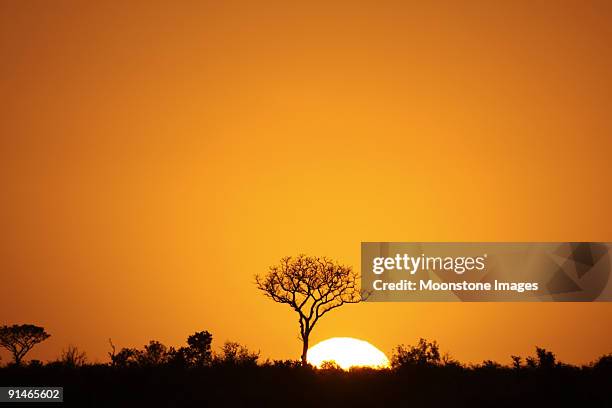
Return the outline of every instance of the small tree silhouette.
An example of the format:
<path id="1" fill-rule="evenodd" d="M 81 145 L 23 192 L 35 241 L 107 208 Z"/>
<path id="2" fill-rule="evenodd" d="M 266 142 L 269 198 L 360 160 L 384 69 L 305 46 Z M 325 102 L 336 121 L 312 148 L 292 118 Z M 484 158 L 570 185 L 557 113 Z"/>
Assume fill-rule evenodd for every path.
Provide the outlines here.
<path id="1" fill-rule="evenodd" d="M 132 348 L 123 348 L 116 354 L 114 348 L 111 357 L 111 362 L 112 366 L 116 367 L 123 368 L 130 366 L 136 366 L 138 363 L 137 358 L 140 352 L 136 349 Z"/>
<path id="2" fill-rule="evenodd" d="M 16 365 L 21 365 L 21 361 L 25 356 L 34 346 L 50 337 L 49 333 L 46 333 L 43 327 L 27 324 L 22 325 L 4 326 L 0 327 L 0 346 L 9 350 L 12 354 Z"/>
<path id="3" fill-rule="evenodd" d="M 160 342 L 155 340 L 151 340 L 148 345 L 145 345 L 143 350 L 138 352 L 136 356 L 139 365 L 144 367 L 151 366 L 156 366 L 167 363 L 172 355 L 173 351 Z"/>
<path id="4" fill-rule="evenodd" d="M 279 303 L 287 304 L 299 315 L 300 335 L 302 342 L 302 352 L 301 359 L 303 367 L 307 365 L 307 355 L 309 343 L 309 337 L 318 320 L 328 312 L 347 303 L 357 303 L 363 300 L 357 286 L 358 275 L 351 267 L 342 265 L 325 257 L 312 257 L 304 255 L 295 256 L 282 258 L 279 265 L 271 266 L 267 274 L 263 275 L 256 275 L 256 285 L 266 296 Z"/>
<path id="5" fill-rule="evenodd" d="M 532 370 L 537 369 L 542 369 L 546 370 L 556 368 L 560 363 L 556 363 L 556 358 L 554 353 L 543 348 L 536 346 L 536 357 L 530 356 L 525 359 L 527 368 Z M 513 360 L 515 369 L 520 369 L 521 358 L 517 356 L 510 356 Z"/>
<path id="6" fill-rule="evenodd" d="M 184 349 L 185 355 L 189 364 L 193 366 L 197 366 L 202 367 L 210 364 L 212 357 L 211 345 L 212 341 L 212 334 L 207 331 L 201 331 L 189 336 L 187 340 L 188 347 Z"/>
<path id="7" fill-rule="evenodd" d="M 536 347 L 536 352 L 538 360 L 538 367 L 544 369 L 551 369 L 555 367 L 556 363 L 556 359 L 554 353 L 546 350 L 545 348 Z"/>

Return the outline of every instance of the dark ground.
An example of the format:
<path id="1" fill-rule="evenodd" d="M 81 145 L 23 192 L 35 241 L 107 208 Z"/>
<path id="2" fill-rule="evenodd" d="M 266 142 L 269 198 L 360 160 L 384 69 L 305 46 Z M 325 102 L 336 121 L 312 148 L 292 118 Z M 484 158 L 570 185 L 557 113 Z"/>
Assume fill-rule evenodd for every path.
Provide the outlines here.
<path id="1" fill-rule="evenodd" d="M 551 369 L 491 367 L 468 368 L 443 366 L 435 367 L 406 367 L 395 370 L 379 371 L 364 369 L 350 371 L 305 369 L 287 364 L 278 363 L 256 366 L 223 366 L 192 368 L 166 366 L 117 368 L 105 365 L 88 365 L 81 367 L 68 367 L 56 364 L 34 367 L 0 367 L 0 386 L 64 386 L 64 403 L 57 405 L 87 407 L 138 407 L 246 406 L 321 407 L 367 406 L 456 407 L 491 406 L 500 407 L 548 406 L 612 407 L 612 367 L 606 365 L 583 367 L 559 366 Z M 37 407 L 56 405 L 38 403 Z M 28 404 L 14 404 L 23 408 Z"/>

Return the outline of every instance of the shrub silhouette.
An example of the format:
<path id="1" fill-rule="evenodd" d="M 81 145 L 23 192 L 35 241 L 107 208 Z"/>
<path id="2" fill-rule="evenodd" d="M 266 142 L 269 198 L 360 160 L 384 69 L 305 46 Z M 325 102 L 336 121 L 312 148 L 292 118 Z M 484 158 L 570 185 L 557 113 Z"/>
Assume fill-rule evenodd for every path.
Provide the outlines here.
<path id="1" fill-rule="evenodd" d="M 525 367 L 532 370 L 537 369 L 550 369 L 555 368 L 558 364 L 555 357 L 554 353 L 543 348 L 536 346 L 536 356 L 530 356 L 526 357 L 525 361 L 526 363 Z M 513 361 L 513 366 L 516 370 L 522 368 L 521 363 L 521 357 L 513 355 L 511 357 Z"/>
<path id="2" fill-rule="evenodd" d="M 111 357 L 113 365 L 120 367 L 125 367 L 137 365 L 138 361 L 137 356 L 139 352 L 137 349 L 129 348 L 123 348 L 116 354 Z"/>
<path id="3" fill-rule="evenodd" d="M 180 347 L 178 350 L 173 347 L 167 347 L 158 341 L 152 340 L 140 350 L 133 348 L 123 348 L 117 353 L 114 344 L 109 340 L 111 346 L 111 350 L 108 354 L 111 360 L 111 365 L 118 367 L 149 367 L 170 364 L 178 366 L 191 367 L 202 367 L 210 365 L 212 360 L 212 353 L 211 349 L 212 335 L 207 331 L 201 331 L 189 336 L 187 340 L 187 347 Z"/>
<path id="4" fill-rule="evenodd" d="M 501 364 L 492 360 L 484 360 L 480 367 L 484 369 L 491 370 L 499 369 L 503 366 Z"/>
<path id="5" fill-rule="evenodd" d="M 413 346 L 400 345 L 396 346 L 392 355 L 391 364 L 392 368 L 399 368 L 413 366 L 439 366 L 441 361 L 438 343 L 435 341 L 430 342 L 425 339 L 420 338 L 417 344 Z"/>
<path id="6" fill-rule="evenodd" d="M 320 370 L 335 371 L 341 371 L 343 370 L 339 364 L 334 360 L 329 360 L 321 362 Z"/>
<path id="7" fill-rule="evenodd" d="M 27 366 L 32 369 L 39 369 L 43 367 L 44 366 L 43 362 L 37 359 L 33 359 L 31 360 L 30 360 Z"/>
<path id="8" fill-rule="evenodd" d="M 15 365 L 19 366 L 25 356 L 34 346 L 50 337 L 50 335 L 41 327 L 29 324 L 6 326 L 0 327 L 0 346 L 10 351 L 13 356 Z"/>
<path id="9" fill-rule="evenodd" d="M 145 345 L 143 350 L 138 351 L 136 354 L 136 358 L 138 365 L 146 367 L 149 366 L 155 366 L 165 364 L 169 362 L 173 354 L 173 350 L 171 347 L 170 349 L 158 341 L 151 340 L 148 345 Z"/>
<path id="10" fill-rule="evenodd" d="M 238 366 L 256 366 L 259 358 L 259 352 L 252 352 L 246 347 L 236 342 L 225 342 L 219 355 L 215 356 L 214 362 L 221 365 Z"/>
<path id="11" fill-rule="evenodd" d="M 152 340 L 140 350 L 133 348 L 123 348 L 116 354 L 113 348 L 113 352 L 109 354 L 111 358 L 111 365 L 124 368 L 136 366 L 145 367 L 151 367 L 168 363 L 171 359 L 174 353 L 173 349 L 169 349 L 164 345 L 156 340 Z"/>
<path id="12" fill-rule="evenodd" d="M 264 367 L 273 368 L 290 369 L 294 369 L 300 367 L 302 367 L 302 364 L 300 360 L 289 360 L 291 359 L 284 360 L 280 360 L 276 359 L 276 360 L 269 361 L 271 360 L 267 360 L 261 365 Z"/>
<path id="13" fill-rule="evenodd" d="M 75 346 L 69 345 L 67 349 L 62 351 L 62 353 L 58 362 L 65 366 L 70 367 L 79 367 L 85 365 L 87 361 L 86 353 L 81 351 Z"/>
<path id="14" fill-rule="evenodd" d="M 608 375 L 607 376 L 612 378 L 612 354 L 608 354 L 601 357 L 592 365 L 595 371 L 604 374 Z"/>

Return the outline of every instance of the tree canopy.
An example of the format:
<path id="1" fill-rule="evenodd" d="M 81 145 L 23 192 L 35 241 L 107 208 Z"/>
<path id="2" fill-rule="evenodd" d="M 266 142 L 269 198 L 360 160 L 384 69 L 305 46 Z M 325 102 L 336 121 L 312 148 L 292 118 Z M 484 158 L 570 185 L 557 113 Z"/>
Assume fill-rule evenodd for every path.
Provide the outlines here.
<path id="1" fill-rule="evenodd" d="M 0 327 L 0 345 L 10 351 L 12 354 L 16 365 L 20 365 L 22 360 L 25 356 L 34 346 L 50 337 L 43 327 L 41 327 L 29 324 L 6 326 Z"/>

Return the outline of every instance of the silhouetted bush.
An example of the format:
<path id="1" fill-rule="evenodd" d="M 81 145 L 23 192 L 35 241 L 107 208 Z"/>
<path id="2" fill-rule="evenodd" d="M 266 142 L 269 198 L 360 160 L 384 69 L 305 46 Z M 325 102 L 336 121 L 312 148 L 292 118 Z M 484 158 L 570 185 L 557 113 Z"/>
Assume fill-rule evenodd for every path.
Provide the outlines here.
<path id="1" fill-rule="evenodd" d="M 323 361 L 320 366 L 319 370 L 328 371 L 334 371 L 343 370 L 338 364 L 337 362 L 333 360 L 328 360 L 330 361 Z"/>
<path id="2" fill-rule="evenodd" d="M 593 364 L 593 368 L 598 372 L 605 373 L 608 375 L 612 376 L 612 354 L 608 354 L 601 357 Z"/>
<path id="3" fill-rule="evenodd" d="M 490 360 L 484 360 L 480 367 L 481 368 L 489 370 L 494 370 L 502 368 L 502 366 L 500 363 Z"/>
<path id="4" fill-rule="evenodd" d="M 85 365 L 87 361 L 86 353 L 81 351 L 75 346 L 69 345 L 67 349 L 62 351 L 62 353 L 58 361 L 62 364 L 68 367 L 79 367 Z"/>
<path id="5" fill-rule="evenodd" d="M 124 368 L 130 366 L 134 366 L 138 364 L 137 356 L 139 352 L 138 350 L 131 348 L 122 348 L 119 353 L 111 355 L 111 363 L 115 366 Z"/>
<path id="6" fill-rule="evenodd" d="M 520 356 L 512 355 L 511 357 L 513 364 L 513 368 L 517 370 L 525 368 L 533 370 L 537 369 L 544 370 L 548 370 L 554 368 L 558 365 L 556 358 L 553 352 L 547 350 L 536 346 L 536 356 L 530 356 L 526 357 L 524 367 L 522 364 L 522 359 Z"/>
<path id="7" fill-rule="evenodd" d="M 420 338 L 417 344 L 413 346 L 397 345 L 391 359 L 391 366 L 394 368 L 403 368 L 411 366 L 436 366 L 441 363 L 439 347 L 436 341 L 430 342 L 425 339 Z"/>
<path id="8" fill-rule="evenodd" d="M 447 353 L 446 353 L 442 356 L 441 363 L 442 365 L 447 368 L 458 369 L 462 369 L 463 365 L 457 360 L 453 358 Z"/>
<path id="9" fill-rule="evenodd" d="M 287 369 L 292 369 L 297 368 L 302 366 L 302 365 L 301 361 L 297 360 L 266 360 L 261 366 L 268 367 Z"/>
<path id="10" fill-rule="evenodd" d="M 37 369 L 43 367 L 43 362 L 37 359 L 31 359 L 28 364 L 28 368 Z"/>
<path id="11" fill-rule="evenodd" d="M 239 366 L 256 366 L 259 358 L 259 352 L 252 352 L 246 347 L 236 342 L 226 341 L 223 346 L 220 354 L 214 356 L 214 364 L 220 365 Z"/>
<path id="12" fill-rule="evenodd" d="M 148 367 L 164 365 L 169 365 L 187 367 L 202 367 L 209 366 L 212 361 L 212 353 L 211 349 L 212 335 L 206 331 L 201 331 L 189 336 L 187 340 L 187 347 L 180 347 L 178 350 L 173 347 L 168 347 L 157 341 L 153 340 L 141 350 L 133 348 L 122 348 L 117 354 L 114 344 L 110 341 L 112 350 L 108 353 L 111 360 L 111 365 L 117 367 Z"/>

